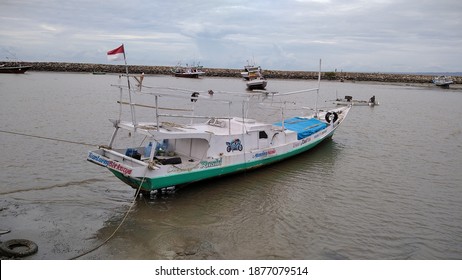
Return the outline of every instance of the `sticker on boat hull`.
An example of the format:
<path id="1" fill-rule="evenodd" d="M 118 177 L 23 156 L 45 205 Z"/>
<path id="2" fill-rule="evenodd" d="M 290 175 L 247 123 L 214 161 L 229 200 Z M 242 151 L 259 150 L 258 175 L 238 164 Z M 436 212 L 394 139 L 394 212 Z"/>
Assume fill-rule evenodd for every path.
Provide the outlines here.
<path id="1" fill-rule="evenodd" d="M 241 151 L 243 150 L 243 146 L 240 139 L 235 139 L 229 142 L 226 142 L 227 147 L 226 148 L 227 152 L 230 152 L 236 150 Z"/>

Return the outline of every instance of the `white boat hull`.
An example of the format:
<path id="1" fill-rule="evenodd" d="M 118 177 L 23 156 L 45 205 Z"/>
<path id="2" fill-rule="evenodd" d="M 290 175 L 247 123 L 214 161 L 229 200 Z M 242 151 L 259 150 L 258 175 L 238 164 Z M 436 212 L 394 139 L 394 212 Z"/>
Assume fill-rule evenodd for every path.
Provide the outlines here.
<path id="1" fill-rule="evenodd" d="M 267 85 L 267 81 L 263 79 L 254 79 L 256 80 L 251 80 L 246 83 L 247 87 L 249 90 L 260 89 L 265 89 Z"/>
<path id="2" fill-rule="evenodd" d="M 154 162 L 144 157 L 137 159 L 126 155 L 126 149 L 116 150 L 106 147 L 102 147 L 89 153 L 87 159 L 91 162 L 106 167 L 121 180 L 136 189 L 147 192 L 172 186 L 176 186 L 230 174 L 264 166 L 293 156 L 311 149 L 326 139 L 330 138 L 340 123 L 345 119 L 350 107 L 338 108 L 333 111 L 337 116 L 333 123 L 328 123 L 322 119 L 327 117 L 325 112 L 320 114 L 321 120 L 314 120 L 315 124 L 319 126 L 319 130 L 305 137 L 293 130 L 285 129 L 280 125 L 259 123 L 252 120 L 242 120 L 235 118 L 219 125 L 209 123 L 189 126 L 185 130 L 172 135 L 167 131 L 145 131 L 146 134 L 154 135 L 168 140 L 170 156 L 158 156 Z M 118 127 L 129 128 L 131 124 L 121 123 Z M 146 152 L 145 147 L 134 147 L 142 153 Z M 171 163 L 160 164 L 160 160 L 170 159 Z M 301 121 L 309 121 L 311 118 L 301 118 Z M 242 134 L 243 125 L 246 129 L 247 133 Z M 195 133 L 189 132 L 193 126 Z"/>
<path id="3" fill-rule="evenodd" d="M 453 84 L 453 81 L 451 77 L 445 76 L 438 76 L 433 78 L 432 82 L 437 86 L 445 88 L 449 88 L 450 85 Z"/>

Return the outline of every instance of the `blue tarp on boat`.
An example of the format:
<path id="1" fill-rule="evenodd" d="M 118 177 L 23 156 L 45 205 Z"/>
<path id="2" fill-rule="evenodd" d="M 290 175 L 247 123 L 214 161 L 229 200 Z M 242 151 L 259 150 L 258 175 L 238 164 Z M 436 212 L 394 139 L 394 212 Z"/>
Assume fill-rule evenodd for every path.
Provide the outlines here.
<path id="1" fill-rule="evenodd" d="M 297 140 L 303 139 L 327 127 L 327 124 L 317 119 L 311 118 L 309 119 L 297 117 L 293 117 L 284 121 L 284 127 L 289 130 L 297 132 Z M 282 126 L 282 122 L 277 122 L 272 125 L 278 126 Z"/>

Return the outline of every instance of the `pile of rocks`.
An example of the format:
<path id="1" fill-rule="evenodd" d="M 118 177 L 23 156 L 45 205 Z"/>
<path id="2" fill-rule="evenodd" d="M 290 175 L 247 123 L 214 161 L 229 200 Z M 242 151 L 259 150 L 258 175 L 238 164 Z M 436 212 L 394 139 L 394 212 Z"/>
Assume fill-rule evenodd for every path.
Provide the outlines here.
<path id="1" fill-rule="evenodd" d="M 404 83 L 431 83 L 433 77 L 428 75 L 393 74 L 385 73 L 365 73 L 343 72 L 322 72 L 322 79 L 345 81 L 370 81 L 381 82 Z M 125 73 L 125 65 L 119 65 L 76 63 L 48 62 L 22 62 L 21 65 L 28 65 L 32 66 L 31 71 L 44 71 L 67 72 L 86 72 L 90 73 L 94 72 L 115 73 Z M 318 79 L 318 72 L 306 71 L 292 71 L 264 70 L 263 73 L 266 78 L 273 79 Z M 133 74 L 141 73 L 163 75 L 171 75 L 172 66 L 143 66 L 129 65 L 129 71 Z M 204 68 L 205 76 L 226 77 L 240 77 L 241 69 Z M 452 77 L 455 84 L 462 84 L 462 77 Z M 5 64 L 5 66 L 13 66 L 12 62 L 0 62 L 0 65 Z"/>

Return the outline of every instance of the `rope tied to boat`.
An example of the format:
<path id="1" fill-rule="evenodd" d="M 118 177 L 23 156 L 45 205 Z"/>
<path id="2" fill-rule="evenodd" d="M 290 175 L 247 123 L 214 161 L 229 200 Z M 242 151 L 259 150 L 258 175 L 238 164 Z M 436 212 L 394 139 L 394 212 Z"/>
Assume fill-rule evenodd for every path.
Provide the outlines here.
<path id="1" fill-rule="evenodd" d="M 125 214 L 122 220 L 117 227 L 109 237 L 105 239 L 102 243 L 95 247 L 87 251 L 72 258 L 70 260 L 74 260 L 86 255 L 90 253 L 95 251 L 107 243 L 111 239 L 112 239 L 120 228 L 127 218 L 136 201 L 137 197 L 141 190 L 141 188 L 146 178 L 147 173 L 149 169 L 147 167 L 144 175 L 141 180 L 137 190 L 136 189 L 135 195 L 133 199 L 129 208 Z"/>
<path id="2" fill-rule="evenodd" d="M 23 133 L 3 130 L 0 130 L 0 132 L 9 134 L 16 135 L 31 137 L 35 138 L 55 141 L 67 143 L 74 144 L 89 146 L 95 147 L 99 145 L 75 141 L 66 140 L 57 138 L 41 136 Z M 110 236 L 100 244 L 92 249 L 89 250 L 70 259 L 72 260 L 77 259 L 94 251 L 98 249 L 108 242 L 116 233 L 120 228 L 125 221 L 134 205 L 136 201 L 137 195 L 135 195 L 134 199 L 133 199 L 129 208 L 125 214 L 121 222 Z M 144 182 L 149 168 L 147 167 L 144 175 L 142 179 L 136 192 L 138 195 Z"/>
<path id="3" fill-rule="evenodd" d="M 75 141 L 50 137 L 36 135 L 24 133 L 11 131 L 4 130 L 0 130 L 1 133 L 24 136 L 29 137 L 35 138 L 48 140 L 62 142 L 72 144 L 74 144 L 88 146 L 94 147 L 99 145 L 96 144 L 92 144 L 84 142 Z"/>

